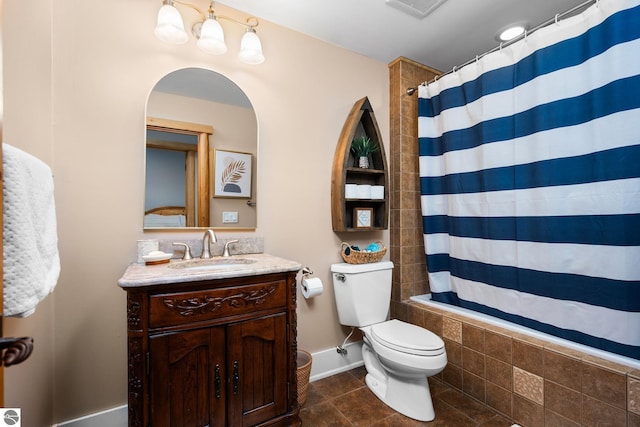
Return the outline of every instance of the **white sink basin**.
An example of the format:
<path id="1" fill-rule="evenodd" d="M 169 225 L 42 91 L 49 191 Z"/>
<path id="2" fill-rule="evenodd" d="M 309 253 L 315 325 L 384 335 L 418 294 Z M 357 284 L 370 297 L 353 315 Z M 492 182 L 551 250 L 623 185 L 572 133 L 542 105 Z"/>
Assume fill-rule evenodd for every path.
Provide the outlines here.
<path id="1" fill-rule="evenodd" d="M 191 271 L 201 271 L 224 270 L 232 270 L 250 268 L 257 260 L 249 258 L 235 258 L 231 257 L 228 258 L 197 259 L 175 263 L 170 264 L 169 267 L 175 269 L 179 269 Z"/>

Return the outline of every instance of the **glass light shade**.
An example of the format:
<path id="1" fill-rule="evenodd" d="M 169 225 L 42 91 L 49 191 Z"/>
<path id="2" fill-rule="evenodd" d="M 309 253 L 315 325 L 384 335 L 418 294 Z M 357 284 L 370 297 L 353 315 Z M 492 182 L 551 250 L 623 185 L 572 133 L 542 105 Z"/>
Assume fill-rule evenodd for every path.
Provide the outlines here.
<path id="1" fill-rule="evenodd" d="M 499 38 L 502 41 L 508 41 L 513 39 L 523 34 L 525 30 L 526 29 L 522 26 L 517 25 L 519 26 L 514 26 L 506 29 L 500 33 Z"/>
<path id="2" fill-rule="evenodd" d="M 240 61 L 248 64 L 255 65 L 263 63 L 265 58 L 262 52 L 262 48 L 260 40 L 253 29 L 248 29 L 241 41 L 240 51 L 238 55 Z"/>
<path id="3" fill-rule="evenodd" d="M 227 47 L 224 38 L 223 30 L 219 22 L 211 17 L 205 20 L 202 26 L 199 41 L 198 39 L 197 45 L 200 49 L 210 54 L 219 55 L 223 54 L 227 52 Z"/>
<path id="4" fill-rule="evenodd" d="M 172 44 L 182 44 L 187 42 L 188 36 L 184 28 L 182 18 L 178 11 L 174 6 L 165 3 L 158 12 L 157 25 L 154 31 L 157 38 L 164 42 Z"/>

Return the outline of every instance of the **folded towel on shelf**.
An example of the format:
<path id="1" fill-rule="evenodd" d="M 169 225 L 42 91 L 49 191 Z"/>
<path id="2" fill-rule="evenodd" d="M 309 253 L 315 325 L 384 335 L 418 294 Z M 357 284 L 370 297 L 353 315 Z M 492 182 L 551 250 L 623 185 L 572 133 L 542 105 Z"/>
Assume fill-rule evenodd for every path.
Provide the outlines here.
<path id="1" fill-rule="evenodd" d="M 52 171 L 44 162 L 10 145 L 2 143 L 3 157 L 3 265 L 4 309 L 3 315 L 8 316 L 25 317 L 33 313 L 38 303 L 53 291 L 57 283 L 60 269 Z"/>

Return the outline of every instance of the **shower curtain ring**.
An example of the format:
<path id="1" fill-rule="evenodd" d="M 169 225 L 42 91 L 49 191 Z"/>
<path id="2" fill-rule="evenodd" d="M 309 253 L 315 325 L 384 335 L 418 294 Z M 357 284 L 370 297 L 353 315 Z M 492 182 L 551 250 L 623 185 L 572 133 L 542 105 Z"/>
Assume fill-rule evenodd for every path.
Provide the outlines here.
<path id="1" fill-rule="evenodd" d="M 555 17 L 555 24 L 559 24 L 558 23 L 559 14 L 556 14 Z"/>

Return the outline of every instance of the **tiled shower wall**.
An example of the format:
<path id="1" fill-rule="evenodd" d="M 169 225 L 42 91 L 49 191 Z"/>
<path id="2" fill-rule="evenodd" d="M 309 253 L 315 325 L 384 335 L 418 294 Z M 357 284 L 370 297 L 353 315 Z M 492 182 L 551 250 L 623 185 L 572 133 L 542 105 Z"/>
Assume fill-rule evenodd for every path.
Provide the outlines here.
<path id="1" fill-rule="evenodd" d="M 422 220 L 420 204 L 417 135 L 417 93 L 408 96 L 406 88 L 415 87 L 421 82 L 431 79 L 439 73 L 430 68 L 404 58 L 400 58 L 389 65 L 390 71 L 390 123 L 391 133 L 390 156 L 390 198 L 390 256 L 395 265 L 394 271 L 392 301 L 405 301 L 411 296 L 428 292 L 425 264 L 424 247 L 422 236 Z"/>
<path id="2" fill-rule="evenodd" d="M 446 383 L 526 427 L 587 426 L 640 427 L 640 370 L 636 370 L 544 341 L 536 339 L 453 313 L 409 302 L 409 297 L 429 292 L 426 274 L 419 191 L 417 144 L 417 94 L 410 96 L 406 94 L 406 89 L 433 78 L 438 71 L 404 58 L 400 58 L 390 64 L 390 115 L 391 134 L 390 155 L 391 159 L 390 256 L 395 265 L 394 272 L 391 313 L 393 317 L 427 328 L 444 339 L 449 364 L 439 376 Z"/>

